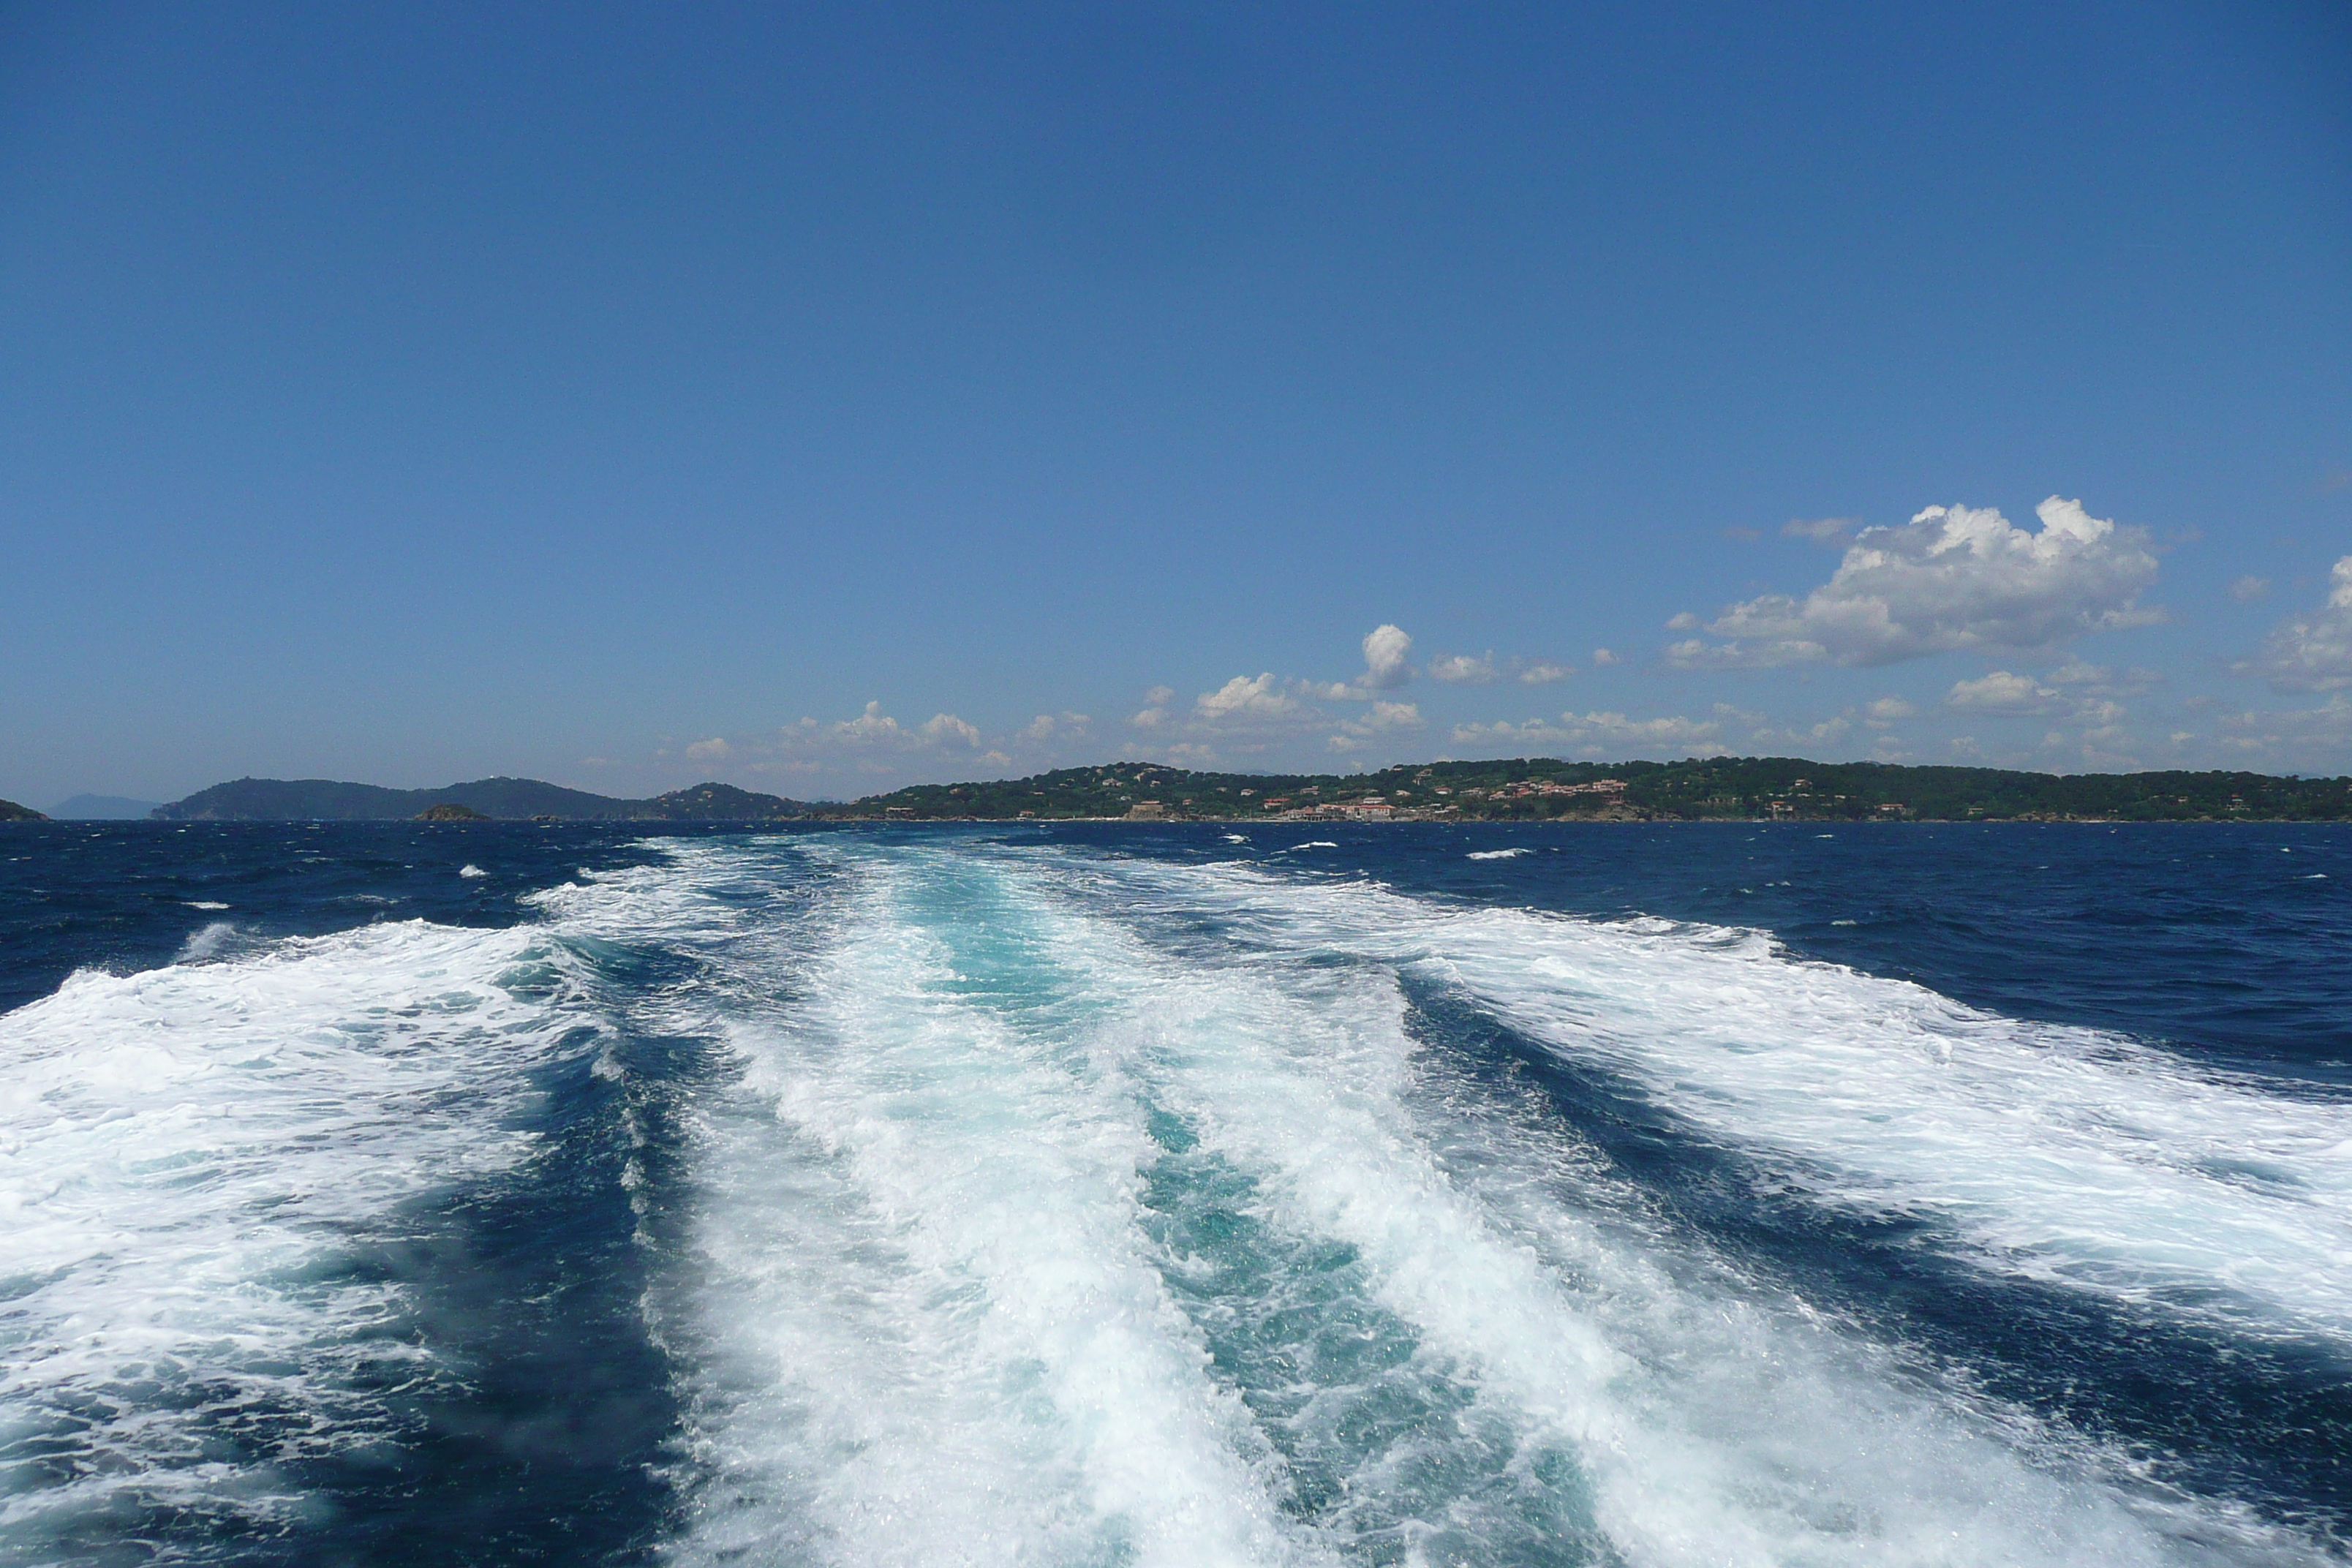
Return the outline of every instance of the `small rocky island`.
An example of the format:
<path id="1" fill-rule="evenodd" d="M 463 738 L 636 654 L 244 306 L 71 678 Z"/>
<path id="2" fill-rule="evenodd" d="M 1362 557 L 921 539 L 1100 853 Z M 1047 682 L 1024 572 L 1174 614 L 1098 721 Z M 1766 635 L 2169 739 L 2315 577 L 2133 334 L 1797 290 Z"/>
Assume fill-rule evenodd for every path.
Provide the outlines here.
<path id="1" fill-rule="evenodd" d="M 415 816 L 414 820 L 421 822 L 457 822 L 467 823 L 488 822 L 495 820 L 485 814 L 465 805 L 454 802 L 441 802 L 428 806 Z"/>

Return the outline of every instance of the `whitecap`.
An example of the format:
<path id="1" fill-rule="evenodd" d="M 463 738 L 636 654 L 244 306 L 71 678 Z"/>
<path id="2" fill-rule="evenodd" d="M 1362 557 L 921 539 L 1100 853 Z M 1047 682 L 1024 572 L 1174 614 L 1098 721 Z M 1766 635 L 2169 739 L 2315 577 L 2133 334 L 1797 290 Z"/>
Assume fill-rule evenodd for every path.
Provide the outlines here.
<path id="1" fill-rule="evenodd" d="M 463 866 L 458 874 L 465 879 L 478 879 L 487 877 L 488 873 L 482 868 L 471 863 Z"/>
<path id="2" fill-rule="evenodd" d="M 647 1299 L 660 1335 L 680 1356 L 694 1490 L 671 1561 L 1245 1563 L 1377 1561 L 2096 1564 L 2311 1559 L 2294 1536 L 2143 1483 L 2128 1456 L 1935 1379 L 1848 1321 L 1808 1310 L 1657 1214 L 1601 1158 L 1489 1081 L 1453 1078 L 1411 1031 L 1393 964 L 1475 951 L 1489 933 L 1370 889 L 1318 900 L 1283 879 L 1034 851 L 810 846 L 792 849 L 839 875 L 839 899 L 805 922 L 761 931 L 745 892 L 782 857 L 740 850 L 679 853 L 670 886 L 611 879 L 547 896 L 581 918 L 680 919 L 712 931 L 710 981 L 674 1020 L 720 1032 L 747 1067 L 740 1087 L 697 1116 L 690 1242 Z M 1786 964 L 1753 932 L 1704 936 L 1740 963 Z M 1249 942 L 1167 947 L 1208 913 Z M 1386 961 L 1338 966 L 1299 962 L 1338 949 Z M 1617 937 L 1691 936 L 1657 921 Z"/>
<path id="3" fill-rule="evenodd" d="M 1521 857 L 1530 854 L 1531 850 L 1525 847 L 1515 847 L 1503 849 L 1468 852 L 1465 858 L 1481 861 L 1505 859 Z"/>
<path id="4" fill-rule="evenodd" d="M 2352 1150 L 2343 1105 L 2201 1071 L 2168 1052 L 2095 1030 L 2009 1018 L 1961 1005 L 1916 984 L 1790 957 L 1766 933 L 1652 920 L 1604 922 L 1514 910 L 1443 908 L 1369 886 L 1297 884 L 1250 868 L 1186 869 L 1229 919 L 1241 915 L 1289 950 L 1355 952 L 1416 967 L 1466 990 L 1552 1051 L 1623 1073 L 1675 1112 L 1725 1138 L 1821 1204 L 1864 1214 L 1935 1216 L 1957 1256 L 1979 1267 L 2165 1312 L 2218 1318 L 2241 1330 L 2352 1337 Z M 2213 1176 L 2215 1158 L 2258 1159 L 2295 1177 L 2292 1188 L 2259 1191 Z"/>
<path id="5" fill-rule="evenodd" d="M 228 903 L 215 900 L 184 900 L 185 907 L 210 911 L 226 910 L 231 907 Z"/>
<path id="6" fill-rule="evenodd" d="M 273 943 L 217 963 L 183 963 L 123 977 L 85 971 L 0 1021 L 0 1277 L 9 1281 L 0 1384 L 15 1433 L 40 1433 L 38 1467 L 7 1478 L 9 1546 L 46 1557 L 38 1542 L 72 1539 L 76 1520 L 152 1506 L 288 1521 L 308 1507 L 278 1466 L 379 1442 L 393 1422 L 379 1392 L 389 1366 L 426 1376 L 432 1352 L 384 1331 L 400 1308 L 398 1287 L 330 1268 L 362 1226 L 427 1190 L 511 1163 L 531 1146 L 509 1121 L 530 1089 L 526 1071 L 562 1037 L 562 1015 L 505 993 L 499 976 L 545 940 L 535 932 L 461 931 L 409 922 Z M 226 1433 L 283 1419 L 264 1453 L 240 1459 Z M 189 942 L 190 958 L 228 955 L 236 928 L 216 921 Z"/>

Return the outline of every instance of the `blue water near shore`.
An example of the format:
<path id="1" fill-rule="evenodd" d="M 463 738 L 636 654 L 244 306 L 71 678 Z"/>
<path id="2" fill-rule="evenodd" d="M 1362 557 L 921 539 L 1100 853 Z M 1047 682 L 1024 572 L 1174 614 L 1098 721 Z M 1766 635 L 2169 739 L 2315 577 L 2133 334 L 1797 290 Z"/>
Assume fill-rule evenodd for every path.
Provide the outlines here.
<path id="1" fill-rule="evenodd" d="M 0 831 L 0 1563 L 2337 1563 L 2352 1543 L 2352 831 L 2330 826 L 1053 826 L 671 832 L 611 826 L 65 824 Z"/>

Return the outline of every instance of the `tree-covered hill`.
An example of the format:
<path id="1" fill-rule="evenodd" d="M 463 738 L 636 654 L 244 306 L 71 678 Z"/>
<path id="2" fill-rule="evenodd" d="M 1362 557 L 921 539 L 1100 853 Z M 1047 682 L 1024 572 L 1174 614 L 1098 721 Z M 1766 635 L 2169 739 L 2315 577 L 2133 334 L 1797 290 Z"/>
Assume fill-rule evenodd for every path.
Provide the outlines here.
<path id="1" fill-rule="evenodd" d="M 710 783 L 641 801 L 607 797 L 530 780 L 499 778 L 414 792 L 330 781 L 238 780 L 156 809 L 161 820 L 403 820 L 447 804 L 499 819 L 728 822 L 1010 820 L 1132 817 L 1173 820 L 1285 819 L 1306 816 L 1409 820 L 1683 820 L 1782 818 L 1795 820 L 2352 820 L 2352 778 L 2308 779 L 2224 772 L 2059 775 L 1999 769 L 1754 758 L 1602 763 L 1530 759 L 1409 764 L 1358 774 L 1268 774 L 1190 771 L 1139 762 L 1063 769 L 1014 780 L 921 784 L 847 803 L 805 803 Z"/>
<path id="2" fill-rule="evenodd" d="M 158 820 L 406 820 L 437 805 L 458 805 L 492 819 L 765 821 L 794 818 L 807 812 L 803 803 L 716 784 L 696 786 L 646 800 L 615 799 L 529 779 L 497 777 L 436 789 L 403 790 L 335 781 L 244 779 L 214 786 L 154 810 Z"/>
<path id="3" fill-rule="evenodd" d="M 1785 818 L 1805 820 L 1919 819 L 2283 820 L 2352 818 L 2352 779 L 2305 779 L 2221 772 L 2061 775 L 1986 768 L 1818 763 L 1789 758 L 1733 758 L 1670 763 L 1590 763 L 1538 758 L 1401 765 L 1363 774 L 1253 774 L 1197 772 L 1138 763 L 1060 770 L 1020 780 L 919 785 L 845 805 L 810 807 L 820 817 L 920 820 L 1161 816 L 1171 819 L 1268 818 L 1301 813 L 1477 820 Z"/>
<path id="4" fill-rule="evenodd" d="M 9 801 L 0 800 L 0 822 L 14 821 L 44 821 L 48 819 L 43 814 Z"/>

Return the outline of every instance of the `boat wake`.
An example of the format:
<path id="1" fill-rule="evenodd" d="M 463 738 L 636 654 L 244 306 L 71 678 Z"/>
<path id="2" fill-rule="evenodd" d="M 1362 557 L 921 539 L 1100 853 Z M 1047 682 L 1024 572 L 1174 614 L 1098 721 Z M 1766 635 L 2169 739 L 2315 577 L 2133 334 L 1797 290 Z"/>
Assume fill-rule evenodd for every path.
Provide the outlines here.
<path id="1" fill-rule="evenodd" d="M 318 1558 L 368 1484 L 356 1461 L 418 1442 L 418 1410 L 466 1409 L 478 1357 L 430 1331 L 424 1276 L 362 1264 L 466 1194 L 529 1179 L 585 1139 L 569 1234 L 532 1237 L 552 1269 L 590 1240 L 635 1258 L 609 1303 L 641 1343 L 659 1442 L 600 1462 L 652 1477 L 663 1501 L 554 1555 L 856 1563 L 2178 1563 L 2331 1561 L 2330 1506 L 2200 1468 L 2003 1376 L 1991 1337 L 1966 1355 L 1842 1278 L 1807 1237 L 1840 1234 L 2005 1308 L 2006 1291 L 2260 1354 L 2327 1353 L 2352 1328 L 2344 1286 L 2352 1150 L 2341 1105 L 2198 1073 L 2152 1047 L 1973 1012 L 1916 987 L 1791 960 L 1757 933 L 1454 906 L 1246 865 L 1190 866 L 960 839 L 908 844 L 815 837 L 668 843 L 651 862 L 538 894 L 539 923 L 494 931 L 387 922 L 329 939 L 206 946 L 145 975 L 85 975 L 0 1021 L 0 1200 L 8 1203 L 5 1551 L 27 1563 L 141 1531 L 182 1556 Z"/>

